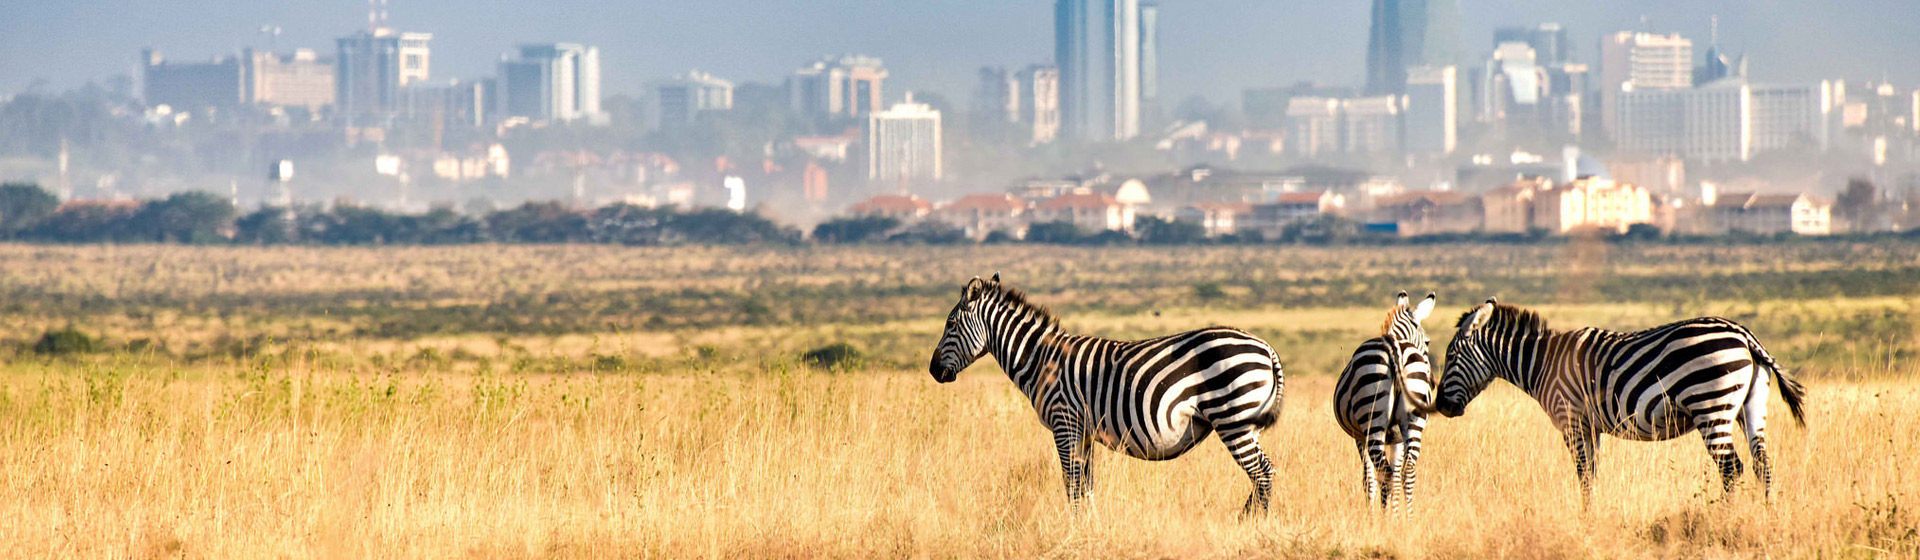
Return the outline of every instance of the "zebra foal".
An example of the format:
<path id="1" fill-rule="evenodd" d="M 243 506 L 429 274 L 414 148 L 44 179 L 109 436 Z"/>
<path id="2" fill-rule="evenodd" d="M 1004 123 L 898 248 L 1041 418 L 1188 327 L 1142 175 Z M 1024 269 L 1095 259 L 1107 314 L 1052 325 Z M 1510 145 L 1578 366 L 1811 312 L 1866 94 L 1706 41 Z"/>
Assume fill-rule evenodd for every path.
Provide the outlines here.
<path id="1" fill-rule="evenodd" d="M 1271 493 L 1272 465 L 1259 443 L 1260 432 L 1278 419 L 1284 387 L 1281 364 L 1266 341 L 1239 329 L 1216 327 L 1139 341 L 1121 341 L 1065 333 L 1052 313 L 1029 302 L 1021 291 L 1001 284 L 997 273 L 991 280 L 969 280 L 950 313 L 928 369 L 935 380 L 945 384 L 983 355 L 992 355 L 1013 382 L 1028 398 L 1043 424 L 1053 433 L 1069 501 L 1077 510 L 1091 482 L 1090 446 L 1094 441 L 1126 455 L 1147 460 L 1164 460 L 1178 457 L 1215 432 L 1254 485 L 1241 514 L 1266 511 Z"/>

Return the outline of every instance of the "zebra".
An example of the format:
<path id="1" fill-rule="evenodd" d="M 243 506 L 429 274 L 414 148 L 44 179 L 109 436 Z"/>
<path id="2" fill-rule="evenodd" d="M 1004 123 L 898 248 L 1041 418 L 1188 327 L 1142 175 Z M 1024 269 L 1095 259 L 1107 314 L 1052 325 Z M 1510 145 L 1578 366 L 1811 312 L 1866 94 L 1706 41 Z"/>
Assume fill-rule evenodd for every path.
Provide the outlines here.
<path id="1" fill-rule="evenodd" d="M 1054 314 L 1028 301 L 1023 291 L 1001 284 L 997 272 L 991 280 L 971 279 L 948 317 L 928 370 L 936 382 L 947 383 L 980 357 L 990 354 L 1031 403 L 1043 424 L 1052 431 L 1069 502 L 1077 512 L 1091 485 L 1091 442 L 1136 458 L 1156 461 L 1177 458 L 1215 431 L 1254 486 L 1240 515 L 1267 511 L 1274 469 L 1259 440 L 1262 430 L 1275 423 L 1281 411 L 1284 385 L 1281 363 L 1267 342 L 1239 328 L 1214 327 L 1139 341 L 1121 341 L 1065 333 Z"/>
<path id="2" fill-rule="evenodd" d="M 1415 469 L 1421 450 L 1423 432 L 1433 405 L 1429 339 L 1421 323 L 1431 314 L 1437 299 L 1431 292 L 1416 306 L 1410 305 L 1406 291 L 1398 294 L 1379 335 L 1364 341 L 1354 352 L 1334 388 L 1333 413 L 1344 431 L 1353 438 L 1363 463 L 1363 474 L 1368 503 L 1378 502 L 1381 508 L 1398 510 L 1398 503 L 1392 499 L 1397 487 L 1411 515 L 1416 481 Z"/>
<path id="3" fill-rule="evenodd" d="M 1697 430 L 1720 471 L 1724 496 L 1729 497 L 1743 469 L 1734 449 L 1733 423 L 1742 425 L 1765 500 L 1770 502 L 1772 473 L 1766 449 L 1765 427 L 1769 379 L 1761 367 L 1769 370 L 1795 420 L 1804 427 L 1803 404 L 1807 389 L 1775 361 L 1747 328 L 1719 316 L 1688 319 L 1636 332 L 1615 332 L 1590 327 L 1566 332 L 1552 330 L 1537 313 L 1491 299 L 1461 315 L 1446 354 L 1445 372 L 1436 409 L 1447 417 L 1458 417 L 1495 376 L 1507 380 L 1539 402 L 1561 433 L 1575 463 L 1583 504 L 1590 507 L 1599 435 L 1606 434 L 1632 441 L 1665 441 Z"/>

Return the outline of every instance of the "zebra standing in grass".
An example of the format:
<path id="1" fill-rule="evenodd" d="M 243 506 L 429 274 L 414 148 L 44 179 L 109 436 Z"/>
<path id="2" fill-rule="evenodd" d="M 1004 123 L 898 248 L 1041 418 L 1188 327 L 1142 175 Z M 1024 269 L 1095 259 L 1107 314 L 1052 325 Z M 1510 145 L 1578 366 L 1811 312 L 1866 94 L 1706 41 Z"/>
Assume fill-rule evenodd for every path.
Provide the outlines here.
<path id="1" fill-rule="evenodd" d="M 1341 427 L 1354 440 L 1363 461 L 1363 473 L 1368 503 L 1378 502 L 1382 508 L 1399 509 L 1393 497 L 1397 488 L 1412 513 L 1416 477 L 1415 472 L 1428 413 L 1432 411 L 1432 377 L 1428 337 L 1421 324 L 1435 308 L 1436 296 L 1432 292 L 1416 306 L 1409 305 L 1408 294 L 1402 290 L 1381 329 L 1381 334 L 1359 345 L 1335 385 L 1333 411 Z"/>
<path id="2" fill-rule="evenodd" d="M 1537 313 L 1490 300 L 1463 315 L 1447 351 L 1446 373 L 1436 408 L 1448 417 L 1461 416 L 1467 404 L 1496 377 L 1508 380 L 1540 403 L 1560 431 L 1573 456 L 1584 502 L 1589 505 L 1600 433 L 1635 441 L 1666 441 L 1693 430 L 1700 433 L 1721 474 L 1724 493 L 1729 496 L 1743 469 L 1734 449 L 1733 426 L 1737 420 L 1743 428 L 1766 500 L 1771 500 L 1771 469 L 1766 451 L 1765 422 L 1768 401 L 1769 369 L 1796 421 L 1804 425 L 1802 406 L 1807 390 L 1774 360 L 1748 329 L 1727 319 L 1711 317 L 1689 319 L 1637 332 L 1616 332 L 1592 328 L 1563 332 L 1551 330 Z"/>
<path id="3" fill-rule="evenodd" d="M 929 368 L 934 380 L 945 384 L 983 355 L 991 354 L 1031 402 L 1043 423 L 1053 432 L 1069 500 L 1077 509 L 1091 482 L 1091 441 L 1142 460 L 1165 460 L 1180 456 L 1215 431 L 1254 485 L 1241 514 L 1267 510 L 1273 469 L 1258 440 L 1262 429 L 1274 423 L 1280 413 L 1283 390 L 1282 366 L 1267 342 L 1242 330 L 1218 327 L 1139 341 L 1120 341 L 1063 333 L 1057 319 L 1044 309 L 1026 301 L 1024 293 L 1001 284 L 997 273 L 991 281 L 970 280 L 950 314 Z"/>

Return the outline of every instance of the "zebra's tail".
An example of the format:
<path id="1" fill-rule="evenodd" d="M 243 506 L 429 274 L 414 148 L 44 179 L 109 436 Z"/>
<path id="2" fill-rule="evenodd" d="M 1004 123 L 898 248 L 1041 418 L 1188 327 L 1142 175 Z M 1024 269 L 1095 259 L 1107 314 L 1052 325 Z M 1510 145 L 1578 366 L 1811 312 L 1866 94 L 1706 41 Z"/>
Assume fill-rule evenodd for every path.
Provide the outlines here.
<path id="1" fill-rule="evenodd" d="M 1743 326 L 1738 326 L 1750 351 L 1758 363 L 1771 371 L 1783 399 L 1787 404 L 1792 415 L 1799 425 L 1805 427 L 1803 404 L 1808 389 L 1786 369 L 1779 365 L 1772 355 L 1763 348 L 1755 336 Z"/>

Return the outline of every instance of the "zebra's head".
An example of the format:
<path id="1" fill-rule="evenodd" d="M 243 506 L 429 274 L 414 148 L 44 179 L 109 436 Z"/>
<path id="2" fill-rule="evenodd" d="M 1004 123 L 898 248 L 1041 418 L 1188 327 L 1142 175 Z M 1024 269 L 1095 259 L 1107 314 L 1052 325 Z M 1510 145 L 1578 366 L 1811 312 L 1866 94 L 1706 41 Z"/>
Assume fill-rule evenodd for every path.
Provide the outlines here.
<path id="1" fill-rule="evenodd" d="M 986 352 L 988 330 L 979 308 L 988 283 L 975 276 L 962 290 L 960 299 L 949 313 L 942 334 L 930 363 L 929 372 L 937 382 L 944 383 L 953 381 L 959 372 L 965 369 Z M 991 281 L 998 285 L 999 277 L 997 272 Z"/>
<path id="2" fill-rule="evenodd" d="M 1495 309 L 1496 300 L 1490 297 L 1485 303 L 1463 314 L 1457 324 L 1457 330 L 1447 349 L 1444 379 L 1441 386 L 1437 408 L 1444 416 L 1457 417 L 1464 413 L 1465 406 L 1489 385 L 1499 364 L 1494 358 L 1489 338 L 1491 333 L 1485 328 Z"/>
<path id="3" fill-rule="evenodd" d="M 1400 372 L 1394 376 L 1395 382 L 1401 392 L 1409 397 L 1413 406 L 1424 412 L 1431 412 L 1435 408 L 1431 401 L 1432 387 L 1425 384 L 1432 376 L 1424 375 L 1410 378 L 1407 374 L 1409 369 L 1416 369 L 1421 372 L 1430 372 L 1432 361 L 1429 349 L 1430 339 L 1421 323 L 1431 314 L 1436 303 L 1437 295 L 1431 292 L 1418 305 L 1410 305 L 1408 294 L 1402 290 L 1396 296 L 1395 305 L 1389 312 L 1380 333 L 1394 345 L 1394 368 Z"/>

